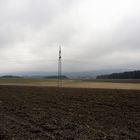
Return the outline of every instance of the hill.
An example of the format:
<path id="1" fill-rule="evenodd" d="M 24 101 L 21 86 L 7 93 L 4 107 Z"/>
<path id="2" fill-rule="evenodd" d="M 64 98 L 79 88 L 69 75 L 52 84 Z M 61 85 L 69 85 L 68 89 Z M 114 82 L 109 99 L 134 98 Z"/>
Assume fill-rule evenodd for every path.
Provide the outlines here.
<path id="1" fill-rule="evenodd" d="M 140 79 L 140 71 L 130 71 L 128 72 L 118 73 L 114 73 L 107 75 L 100 75 L 95 78 L 98 79 Z"/>
<path id="2" fill-rule="evenodd" d="M 57 76 L 47 76 L 43 78 L 47 79 L 57 79 L 59 77 Z M 63 75 L 59 78 L 64 79 L 68 79 L 68 77 L 64 75 Z"/>
<path id="3" fill-rule="evenodd" d="M 20 76 L 8 75 L 3 75 L 5 76 L 1 76 L 0 78 L 9 78 L 7 79 L 12 78 L 10 79 L 15 78 L 24 78 Z"/>

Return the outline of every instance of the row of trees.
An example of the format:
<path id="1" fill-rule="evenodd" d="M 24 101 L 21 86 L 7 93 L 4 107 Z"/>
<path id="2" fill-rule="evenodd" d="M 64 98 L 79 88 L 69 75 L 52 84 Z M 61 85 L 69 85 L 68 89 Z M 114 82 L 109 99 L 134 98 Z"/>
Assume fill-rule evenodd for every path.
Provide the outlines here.
<path id="1" fill-rule="evenodd" d="M 140 79 L 140 71 L 130 71 L 130 72 L 116 73 L 115 73 L 108 75 L 100 75 L 95 78 L 100 79 Z"/>
<path id="2" fill-rule="evenodd" d="M 49 76 L 43 77 L 46 79 L 57 79 L 58 78 L 57 74 L 56 76 Z M 63 79 L 68 79 L 68 77 L 64 75 L 61 75 L 60 78 Z"/>

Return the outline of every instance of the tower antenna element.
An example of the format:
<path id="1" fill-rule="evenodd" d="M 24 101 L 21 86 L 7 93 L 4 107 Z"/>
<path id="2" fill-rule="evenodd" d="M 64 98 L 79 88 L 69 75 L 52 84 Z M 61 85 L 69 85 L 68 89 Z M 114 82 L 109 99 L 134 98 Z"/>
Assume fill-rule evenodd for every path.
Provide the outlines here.
<path id="1" fill-rule="evenodd" d="M 59 53 L 58 66 L 58 87 L 62 87 L 62 57 L 61 54 L 62 56 L 61 50 L 61 46 L 59 46 Z"/>

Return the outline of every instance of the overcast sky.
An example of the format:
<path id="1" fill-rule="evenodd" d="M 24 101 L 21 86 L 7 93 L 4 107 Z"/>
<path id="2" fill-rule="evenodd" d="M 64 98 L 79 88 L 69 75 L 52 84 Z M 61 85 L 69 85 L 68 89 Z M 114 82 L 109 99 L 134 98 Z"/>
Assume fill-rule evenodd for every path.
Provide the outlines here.
<path id="1" fill-rule="evenodd" d="M 140 69 L 140 0 L 0 0 L 0 73 L 8 72 L 53 71 L 57 71 L 58 51 L 59 43 L 62 47 L 63 69 L 65 71 L 85 71 L 90 70 L 113 69 Z"/>

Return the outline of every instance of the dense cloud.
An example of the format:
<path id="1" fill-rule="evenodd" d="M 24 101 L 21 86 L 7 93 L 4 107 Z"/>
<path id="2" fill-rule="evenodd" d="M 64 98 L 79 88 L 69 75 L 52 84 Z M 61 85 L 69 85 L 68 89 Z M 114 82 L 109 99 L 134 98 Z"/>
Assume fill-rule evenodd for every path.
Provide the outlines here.
<path id="1" fill-rule="evenodd" d="M 63 63 L 63 67 L 64 71 L 82 71 L 87 70 L 110 69 L 139 69 L 140 65 L 139 61 L 140 59 L 140 38 L 139 40 L 140 32 L 140 4 L 139 0 L 89 0 L 23 0 L 1 0 L 0 3 L 0 60 L 1 68 L 0 73 L 9 72 L 48 71 L 56 71 L 57 69 L 58 47 L 60 43 L 62 45 Z"/>

